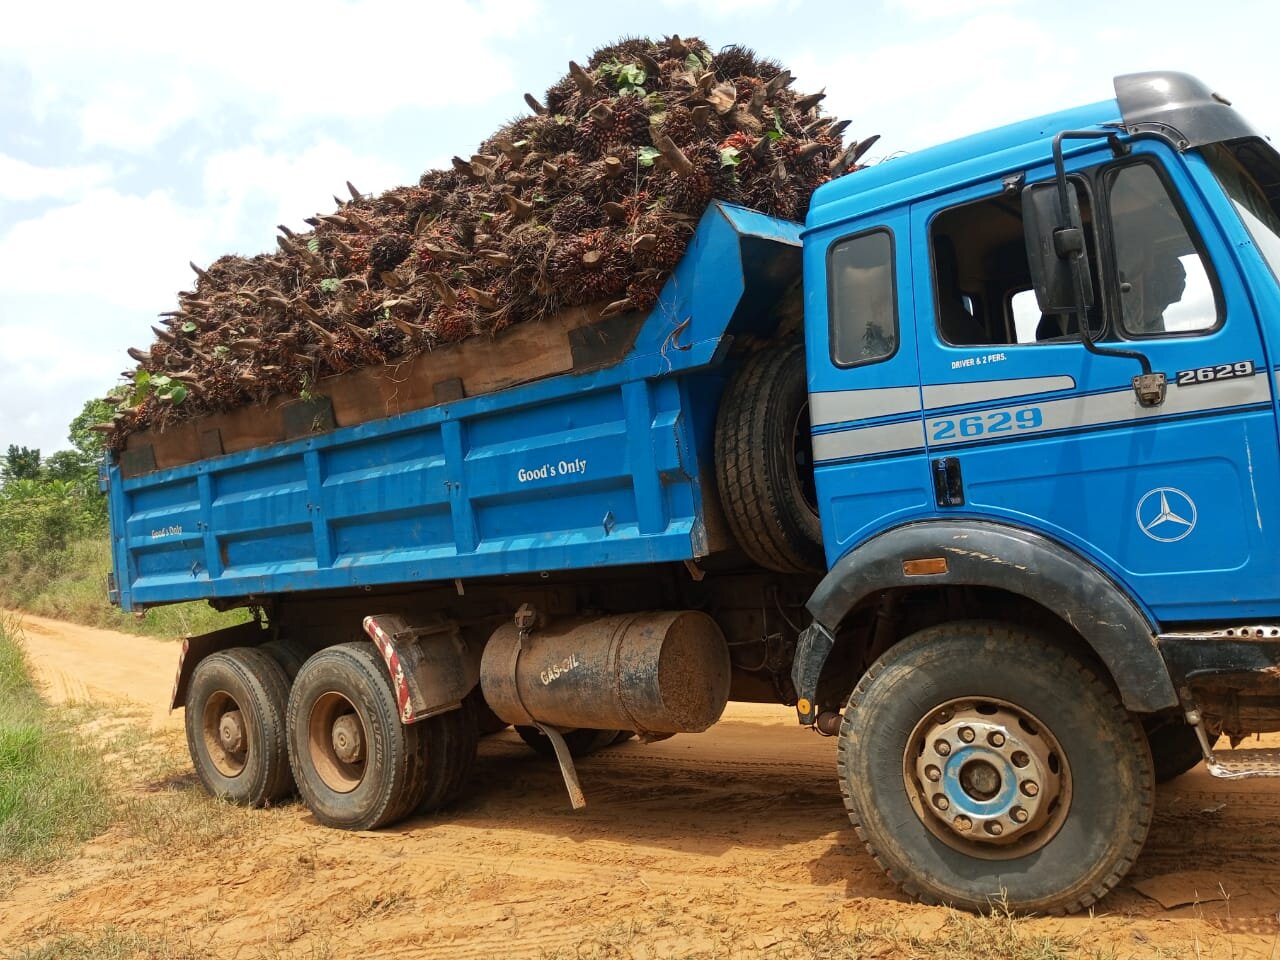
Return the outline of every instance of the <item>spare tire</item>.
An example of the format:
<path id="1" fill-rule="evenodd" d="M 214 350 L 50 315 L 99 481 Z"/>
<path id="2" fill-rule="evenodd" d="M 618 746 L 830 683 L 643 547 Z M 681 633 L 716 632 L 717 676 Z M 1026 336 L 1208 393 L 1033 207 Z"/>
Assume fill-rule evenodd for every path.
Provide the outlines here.
<path id="1" fill-rule="evenodd" d="M 726 387 L 716 421 L 715 454 L 718 488 L 728 523 L 742 549 L 759 565 L 778 572 L 821 572 L 825 567 L 814 480 L 808 396 L 802 343 L 794 342 L 770 346 L 747 357 Z"/>
<path id="2" fill-rule="evenodd" d="M 580 728 L 566 731 L 562 734 L 571 755 L 576 758 L 586 757 L 613 743 L 619 735 L 619 731 Z M 515 725 L 516 732 L 533 750 L 543 756 L 555 757 L 554 747 L 550 739 L 535 726 Z"/>

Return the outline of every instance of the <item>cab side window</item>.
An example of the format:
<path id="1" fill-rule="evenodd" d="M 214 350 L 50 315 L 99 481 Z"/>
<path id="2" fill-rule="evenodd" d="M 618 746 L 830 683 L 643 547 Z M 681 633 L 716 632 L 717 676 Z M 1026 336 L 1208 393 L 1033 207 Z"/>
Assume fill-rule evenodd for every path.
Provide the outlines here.
<path id="1" fill-rule="evenodd" d="M 833 362 L 839 366 L 850 366 L 886 359 L 896 353 L 898 342 L 898 324 L 895 285 L 893 238 L 887 230 L 878 229 L 859 235 L 843 239 L 832 246 L 828 254 L 830 351 Z"/>
<path id="2" fill-rule="evenodd" d="M 953 346 L 1014 345 L 1076 337 L 1078 322 L 1074 316 L 1041 314 L 1036 304 L 1026 251 L 1020 195 L 1010 192 L 943 211 L 933 219 L 929 233 L 933 272 L 936 322 L 942 341 Z M 1096 245 L 1091 203 L 1082 183 L 1075 182 L 1091 260 L 1096 264 Z M 1089 310 L 1090 328 L 1100 333 L 1102 324 L 1100 308 L 1096 306 Z"/>
<path id="3" fill-rule="evenodd" d="M 1216 328 L 1222 315 L 1221 305 L 1204 259 L 1155 167 L 1143 161 L 1116 167 L 1107 173 L 1106 185 L 1118 281 L 1121 324 L 1126 335 L 1136 337 L 1202 332 Z"/>

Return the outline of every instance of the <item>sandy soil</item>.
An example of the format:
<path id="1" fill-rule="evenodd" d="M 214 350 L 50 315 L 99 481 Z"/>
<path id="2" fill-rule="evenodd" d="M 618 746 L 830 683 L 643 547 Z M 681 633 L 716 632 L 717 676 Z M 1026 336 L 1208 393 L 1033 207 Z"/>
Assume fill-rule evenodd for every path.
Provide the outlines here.
<path id="1" fill-rule="evenodd" d="M 905 902 L 856 842 L 840 803 L 834 768 L 834 742 L 800 730 L 784 708 L 731 704 L 724 721 L 708 733 L 647 745 L 631 741 L 579 764 L 589 807 L 574 814 L 552 763 L 535 756 L 510 732 L 484 740 L 472 793 L 451 812 L 378 833 L 346 834 L 321 828 L 300 804 L 245 813 L 232 842 L 195 844 L 180 836 L 143 845 L 114 828 L 56 871 L 23 878 L 0 896 L 0 956 L 55 935 L 108 928 L 185 943 L 191 955 L 239 957 L 437 957 L 785 955 L 805 936 L 838 925 L 895 925 L 904 931 L 928 931 L 947 923 L 947 912 Z M 1078 937 L 1083 945 L 1129 956 L 1280 957 L 1280 785 L 1270 781 L 1220 782 L 1198 769 L 1161 789 L 1151 838 L 1131 877 L 1090 916 L 1029 922 L 1029 929 Z M 49 698 L 136 704 L 135 714 L 153 725 L 147 740 L 175 753 L 174 769 L 184 770 L 181 713 L 165 714 L 178 648 L 176 644 L 25 617 L 26 645 Z M 1165 909 L 1136 890 L 1134 883 L 1186 870 L 1205 897 L 1226 893 L 1229 899 Z M 140 796 L 176 786 L 171 782 L 136 784 Z M 175 785 L 190 792 L 191 776 L 178 776 Z"/>

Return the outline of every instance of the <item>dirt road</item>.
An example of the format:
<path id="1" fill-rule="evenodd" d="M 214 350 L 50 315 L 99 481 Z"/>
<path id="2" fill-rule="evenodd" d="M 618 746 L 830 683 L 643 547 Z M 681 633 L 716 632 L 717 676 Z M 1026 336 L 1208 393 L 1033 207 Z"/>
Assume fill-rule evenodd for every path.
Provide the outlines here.
<path id="1" fill-rule="evenodd" d="M 734 704 L 711 732 L 645 746 L 633 741 L 582 762 L 579 773 L 589 801 L 585 811 L 571 812 L 555 768 L 507 732 L 483 741 L 472 793 L 450 812 L 374 834 L 346 834 L 321 828 L 297 802 L 269 811 L 229 811 L 197 794 L 183 751 L 180 714 L 164 714 L 178 648 L 170 643 L 27 617 L 25 629 L 31 659 L 51 698 L 136 703 L 135 715 L 152 726 L 142 742 L 163 747 L 171 773 L 142 763 L 132 788 L 137 798 L 166 797 L 172 813 L 129 826 L 141 807 L 69 863 L 0 891 L 0 955 L 59 936 L 125 931 L 143 943 L 163 943 L 168 956 L 304 957 L 747 956 L 800 956 L 836 928 L 927 933 L 955 921 L 947 912 L 906 903 L 856 843 L 841 806 L 834 770 L 834 742 L 797 729 L 787 709 Z M 1077 938 L 1083 947 L 1114 950 L 1116 956 L 1280 956 L 1280 785 L 1265 781 L 1221 783 L 1198 769 L 1161 789 L 1152 835 L 1129 880 L 1100 905 L 1094 917 L 1031 921 L 1025 931 Z M 1133 883 L 1185 870 L 1197 872 L 1189 886 L 1219 900 L 1167 910 L 1135 890 Z M 202 837 L 186 835 L 195 821 Z"/>
<path id="2" fill-rule="evenodd" d="M 0 613 L 20 619 L 29 661 L 46 696 L 56 702 L 94 701 L 108 704 L 124 703 L 150 707 L 150 719 L 154 726 L 182 726 L 182 712 L 170 714 L 167 709 L 179 647 L 175 643 L 158 641 L 10 611 Z"/>

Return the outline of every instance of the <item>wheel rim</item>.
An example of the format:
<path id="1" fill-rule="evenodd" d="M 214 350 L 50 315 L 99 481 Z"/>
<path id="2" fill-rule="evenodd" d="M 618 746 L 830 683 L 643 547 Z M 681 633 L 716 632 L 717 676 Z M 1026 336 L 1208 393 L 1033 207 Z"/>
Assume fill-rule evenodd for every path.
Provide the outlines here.
<path id="1" fill-rule="evenodd" d="M 792 456 L 790 461 L 795 487 L 800 493 L 804 503 L 814 515 L 818 516 L 818 509 L 814 468 L 809 404 L 807 399 L 797 412 L 792 429 Z"/>
<path id="2" fill-rule="evenodd" d="M 1071 775 L 1064 751 L 1050 730 L 1028 711 L 1011 703 L 996 700 L 958 699 L 939 705 L 915 726 L 904 753 L 903 777 L 911 802 L 922 822 L 936 837 L 965 854 L 984 859 L 1012 859 L 1042 848 L 1057 832 L 1066 818 L 1071 798 Z"/>
<path id="3" fill-rule="evenodd" d="M 367 728 L 352 702 L 340 693 L 333 691 L 321 695 L 315 702 L 309 716 L 307 735 L 308 756 L 314 769 L 327 787 L 338 793 L 350 793 L 362 782 L 366 767 Z"/>
<path id="4" fill-rule="evenodd" d="M 206 699 L 202 715 L 202 738 L 206 753 L 217 772 L 228 779 L 238 777 L 245 769 L 248 751 L 248 737 L 244 716 L 239 704 L 227 691 L 218 690 Z"/>

